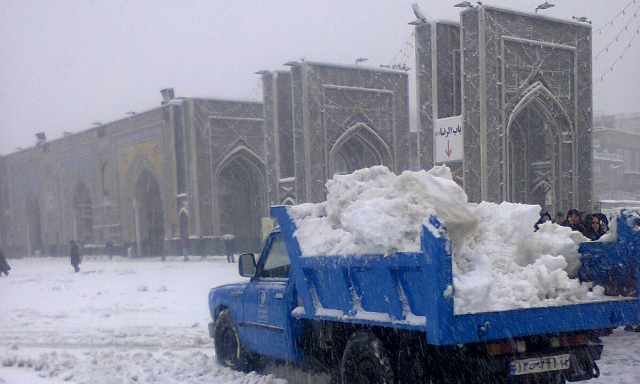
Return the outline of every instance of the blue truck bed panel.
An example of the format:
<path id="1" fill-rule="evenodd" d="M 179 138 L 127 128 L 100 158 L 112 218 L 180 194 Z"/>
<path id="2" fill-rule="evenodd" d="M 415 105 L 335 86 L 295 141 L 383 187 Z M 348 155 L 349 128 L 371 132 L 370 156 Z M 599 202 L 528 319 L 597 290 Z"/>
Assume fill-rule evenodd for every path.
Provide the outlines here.
<path id="1" fill-rule="evenodd" d="M 454 314 L 452 287 L 452 261 L 447 236 L 435 236 L 424 226 L 422 230 L 422 253 L 397 253 L 389 256 L 377 255 L 350 255 L 301 257 L 300 247 L 294 235 L 296 228 L 285 207 L 279 206 L 271 208 L 271 216 L 278 220 L 291 262 L 292 275 L 302 307 L 294 310 L 295 317 L 301 318 L 377 325 L 424 331 L 429 345 L 452 345 L 524 336 L 607 328 L 640 323 L 640 312 L 637 290 L 633 297 L 614 298 L 610 301 L 551 307 L 518 309 L 505 311 L 458 315 Z M 637 246 L 628 246 L 635 233 L 623 234 L 622 240 L 615 244 L 599 243 L 585 244 L 584 253 L 598 256 L 606 261 L 587 261 L 593 271 L 604 268 L 611 260 L 601 255 L 615 254 L 611 250 L 626 241 L 625 249 L 616 249 L 619 258 L 622 253 L 632 263 L 636 275 L 631 275 L 637 288 Z M 444 230 L 436 218 L 432 217 L 431 224 Z"/>

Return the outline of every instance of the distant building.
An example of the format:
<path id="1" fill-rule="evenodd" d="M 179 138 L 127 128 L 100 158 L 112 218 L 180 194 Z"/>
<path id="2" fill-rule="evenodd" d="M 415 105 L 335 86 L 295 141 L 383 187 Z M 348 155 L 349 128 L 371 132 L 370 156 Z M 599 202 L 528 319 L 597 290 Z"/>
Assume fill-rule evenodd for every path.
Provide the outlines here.
<path id="1" fill-rule="evenodd" d="M 593 139 L 593 164 L 594 198 L 597 203 L 607 200 L 627 200 L 640 201 L 640 113 L 632 114 L 598 116 L 594 118 Z"/>
<path id="2" fill-rule="evenodd" d="M 139 255 L 180 254 L 182 238 L 187 239 L 188 252 L 198 253 L 213 249 L 215 237 L 231 230 L 228 226 L 229 217 L 246 217 L 244 225 L 232 228 L 238 237 L 250 243 L 259 235 L 260 219 L 266 212 L 266 194 L 264 184 L 264 137 L 262 103 L 173 97 L 173 90 L 163 90 L 164 98 L 160 107 L 51 141 L 39 141 L 40 145 L 0 158 L 0 183 L 2 187 L 0 210 L 0 224 L 3 246 L 8 254 L 31 255 L 38 251 L 46 255 L 67 254 L 69 239 L 76 239 L 85 246 L 85 252 L 98 251 L 109 240 L 124 254 L 130 247 Z M 238 199 L 249 205 L 241 214 L 228 210 Z"/>
<path id="3" fill-rule="evenodd" d="M 548 212 L 593 209 L 592 183 L 591 26 L 585 23 L 555 19 L 536 14 L 504 10 L 479 4 L 461 12 L 460 23 L 417 21 L 416 32 L 419 122 L 417 132 L 410 132 L 408 79 L 406 71 L 362 66 L 344 66 L 303 61 L 289 63 L 289 71 L 262 71 L 263 102 L 176 97 L 170 88 L 163 90 L 161 106 L 57 139 L 49 142 L 44 132 L 38 134 L 37 146 L 0 158 L 0 242 L 8 255 L 67 254 L 69 239 L 79 239 L 87 252 L 100 250 L 110 240 L 122 253 L 127 248 L 139 255 L 181 254 L 224 254 L 222 236 L 233 233 L 237 252 L 259 250 L 264 219 L 270 205 L 318 202 L 326 199 L 325 182 L 334 175 L 381 164 L 397 173 L 447 164 L 472 201 L 512 202 L 538 204 Z M 596 175 L 624 164 L 615 187 L 633 197 L 638 181 L 637 136 L 632 132 L 613 132 L 603 121 L 594 132 Z M 606 196 L 606 184 L 596 181 L 596 196 Z"/>
<path id="4" fill-rule="evenodd" d="M 408 79 L 404 71 L 300 62 L 292 64 L 291 71 L 266 72 L 263 76 L 265 103 L 257 102 L 175 97 L 173 89 L 165 89 L 160 107 L 105 124 L 99 124 L 85 131 L 51 141 L 42 133 L 38 135 L 37 146 L 0 158 L 0 241 L 8 255 L 33 255 L 38 251 L 46 255 L 67 254 L 69 239 L 78 239 L 85 247 L 85 252 L 100 252 L 109 240 L 124 254 L 128 248 L 138 255 L 187 254 L 223 254 L 222 235 L 234 234 L 236 251 L 258 251 L 261 244 L 261 218 L 267 217 L 270 205 L 321 201 L 325 199 L 325 182 L 336 173 L 382 164 L 397 172 L 408 169 L 410 163 L 408 109 Z"/>

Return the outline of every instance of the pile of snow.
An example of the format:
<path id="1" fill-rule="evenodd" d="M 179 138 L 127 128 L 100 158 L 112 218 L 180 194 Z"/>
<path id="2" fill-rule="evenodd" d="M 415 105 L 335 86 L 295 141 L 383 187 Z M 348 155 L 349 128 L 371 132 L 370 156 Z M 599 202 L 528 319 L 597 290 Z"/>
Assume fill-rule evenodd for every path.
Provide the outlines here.
<path id="1" fill-rule="evenodd" d="M 438 237 L 442 233 L 428 223 L 429 217 L 434 214 L 444 225 L 452 247 L 453 265 L 453 288 L 455 312 L 460 314 L 523 308 L 562 305 L 590 301 L 605 300 L 604 289 L 573 279 L 579 267 L 578 244 L 588 239 L 568 228 L 549 223 L 542 224 L 537 232 L 533 227 L 539 217 L 540 206 L 534 205 L 483 202 L 479 204 L 469 203 L 465 192 L 453 181 L 448 166 L 439 166 L 427 171 L 406 171 L 397 176 L 382 165 L 356 171 L 348 175 L 337 175 L 326 183 L 328 194 L 327 201 L 316 204 L 307 203 L 292 207 L 289 211 L 298 228 L 296 234 L 303 256 L 362 254 L 391 254 L 395 252 L 419 252 L 422 224 Z"/>

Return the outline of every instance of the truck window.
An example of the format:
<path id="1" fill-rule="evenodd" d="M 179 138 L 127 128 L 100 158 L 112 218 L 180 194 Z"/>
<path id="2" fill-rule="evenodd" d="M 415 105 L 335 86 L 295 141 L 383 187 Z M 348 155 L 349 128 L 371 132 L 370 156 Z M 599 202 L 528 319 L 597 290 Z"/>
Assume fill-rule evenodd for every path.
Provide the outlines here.
<path id="1" fill-rule="evenodd" d="M 283 278 L 287 278 L 289 274 L 289 269 L 290 261 L 282 237 L 278 236 L 273 241 L 266 261 L 261 274 L 261 277 Z"/>

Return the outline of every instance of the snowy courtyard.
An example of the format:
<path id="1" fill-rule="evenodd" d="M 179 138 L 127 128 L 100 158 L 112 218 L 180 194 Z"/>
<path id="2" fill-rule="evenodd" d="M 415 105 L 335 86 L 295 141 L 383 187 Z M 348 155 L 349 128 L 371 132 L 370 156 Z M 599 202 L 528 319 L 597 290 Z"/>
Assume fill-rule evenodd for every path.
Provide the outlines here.
<path id="1" fill-rule="evenodd" d="M 223 257 L 193 257 L 187 262 L 181 257 L 169 257 L 165 263 L 158 258 L 129 259 L 118 256 L 111 260 L 104 256 L 86 256 L 82 264 L 80 273 L 75 274 L 67 258 L 37 258 L 9 259 L 12 269 L 8 277 L 0 276 L 0 322 L 2 329 L 0 336 L 0 383 L 14 384 L 31 383 L 260 383 L 309 383 L 326 382 L 326 375 L 306 373 L 298 369 L 292 371 L 272 365 L 263 372 L 244 374 L 219 366 L 215 361 L 212 342 L 208 335 L 207 324 L 210 320 L 207 303 L 208 292 L 211 287 L 239 280 L 236 264 L 227 264 Z M 640 333 L 629 333 L 617 328 L 612 335 L 604 338 L 605 350 L 599 365 L 602 375 L 590 383 L 640 383 Z"/>

